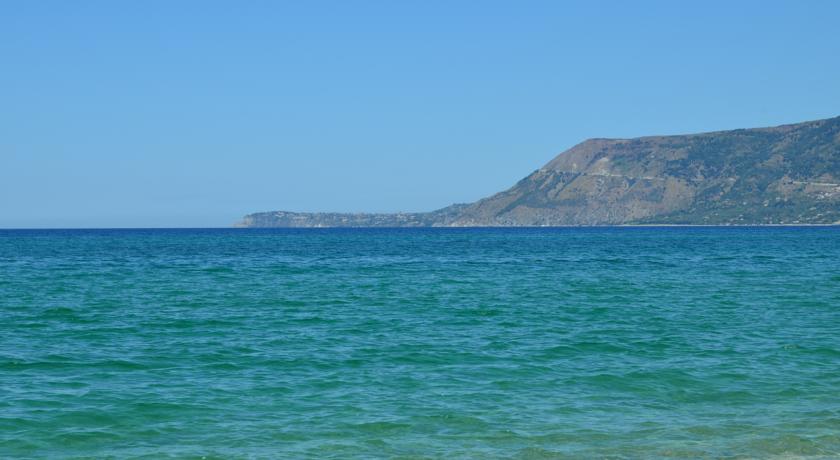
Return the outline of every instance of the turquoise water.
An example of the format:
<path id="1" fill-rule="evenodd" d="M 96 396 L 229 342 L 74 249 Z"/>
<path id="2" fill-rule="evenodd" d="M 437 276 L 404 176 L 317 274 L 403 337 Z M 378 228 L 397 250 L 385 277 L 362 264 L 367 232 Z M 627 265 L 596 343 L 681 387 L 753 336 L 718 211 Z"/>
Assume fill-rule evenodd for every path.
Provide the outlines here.
<path id="1" fill-rule="evenodd" d="M 497 458 L 840 458 L 840 228 L 621 228 L 609 229 L 0 231 L 0 457 L 5 458 Z"/>

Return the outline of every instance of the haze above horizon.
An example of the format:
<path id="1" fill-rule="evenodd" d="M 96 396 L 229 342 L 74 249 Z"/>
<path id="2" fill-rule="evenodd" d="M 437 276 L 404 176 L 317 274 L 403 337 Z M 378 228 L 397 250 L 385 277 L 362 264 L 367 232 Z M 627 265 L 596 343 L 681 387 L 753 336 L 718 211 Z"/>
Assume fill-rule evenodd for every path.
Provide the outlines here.
<path id="1" fill-rule="evenodd" d="M 260 2 L 18 2 L 0 5 L 0 102 L 0 228 L 85 227 L 227 227 L 246 213 L 271 210 L 356 212 L 429 211 L 457 202 L 469 202 L 508 187 L 561 152 L 589 137 L 625 138 L 769 126 L 840 116 L 839 2 L 706 2 L 689 5 L 672 2 L 522 2 L 458 2 L 307 2 L 303 4 Z"/>

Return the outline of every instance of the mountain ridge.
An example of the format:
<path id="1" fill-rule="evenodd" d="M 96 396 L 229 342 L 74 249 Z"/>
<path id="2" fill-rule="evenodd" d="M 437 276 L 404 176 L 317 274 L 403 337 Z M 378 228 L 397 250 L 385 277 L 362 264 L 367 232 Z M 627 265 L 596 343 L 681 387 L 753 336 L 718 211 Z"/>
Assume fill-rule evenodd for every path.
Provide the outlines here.
<path id="1" fill-rule="evenodd" d="M 509 226 L 648 225 L 788 225 L 840 223 L 840 117 L 768 127 L 676 135 L 657 135 L 626 139 L 598 138 L 588 139 L 561 153 L 508 189 L 472 203 L 452 205 L 435 211 L 415 213 L 298 213 L 275 211 L 247 214 L 237 226 L 250 227 L 364 227 Z"/>

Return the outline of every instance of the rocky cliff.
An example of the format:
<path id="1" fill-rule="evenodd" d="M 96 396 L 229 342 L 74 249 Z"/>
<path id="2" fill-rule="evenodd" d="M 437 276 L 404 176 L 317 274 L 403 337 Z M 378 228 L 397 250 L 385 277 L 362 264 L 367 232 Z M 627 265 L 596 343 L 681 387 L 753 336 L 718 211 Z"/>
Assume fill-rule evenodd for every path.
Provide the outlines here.
<path id="1" fill-rule="evenodd" d="M 840 117 L 769 128 L 744 129 L 688 135 L 646 137 L 631 139 L 590 139 L 564 152 L 507 190 L 468 205 L 455 205 L 432 212 L 401 214 L 359 214 L 270 212 L 251 214 L 243 219 L 241 226 L 271 227 L 536 226 L 648 224 L 823 224 L 840 223 Z"/>

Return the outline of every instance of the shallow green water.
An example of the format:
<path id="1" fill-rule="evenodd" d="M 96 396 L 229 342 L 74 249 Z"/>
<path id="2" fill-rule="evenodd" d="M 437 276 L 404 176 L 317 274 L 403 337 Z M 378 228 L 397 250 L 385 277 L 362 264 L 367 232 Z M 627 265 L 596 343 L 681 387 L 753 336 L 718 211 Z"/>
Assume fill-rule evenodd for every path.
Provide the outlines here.
<path id="1" fill-rule="evenodd" d="M 627 228 L 623 229 L 67 231 L 0 231 L 0 457 L 5 458 L 485 458 L 840 458 L 840 228 Z"/>

